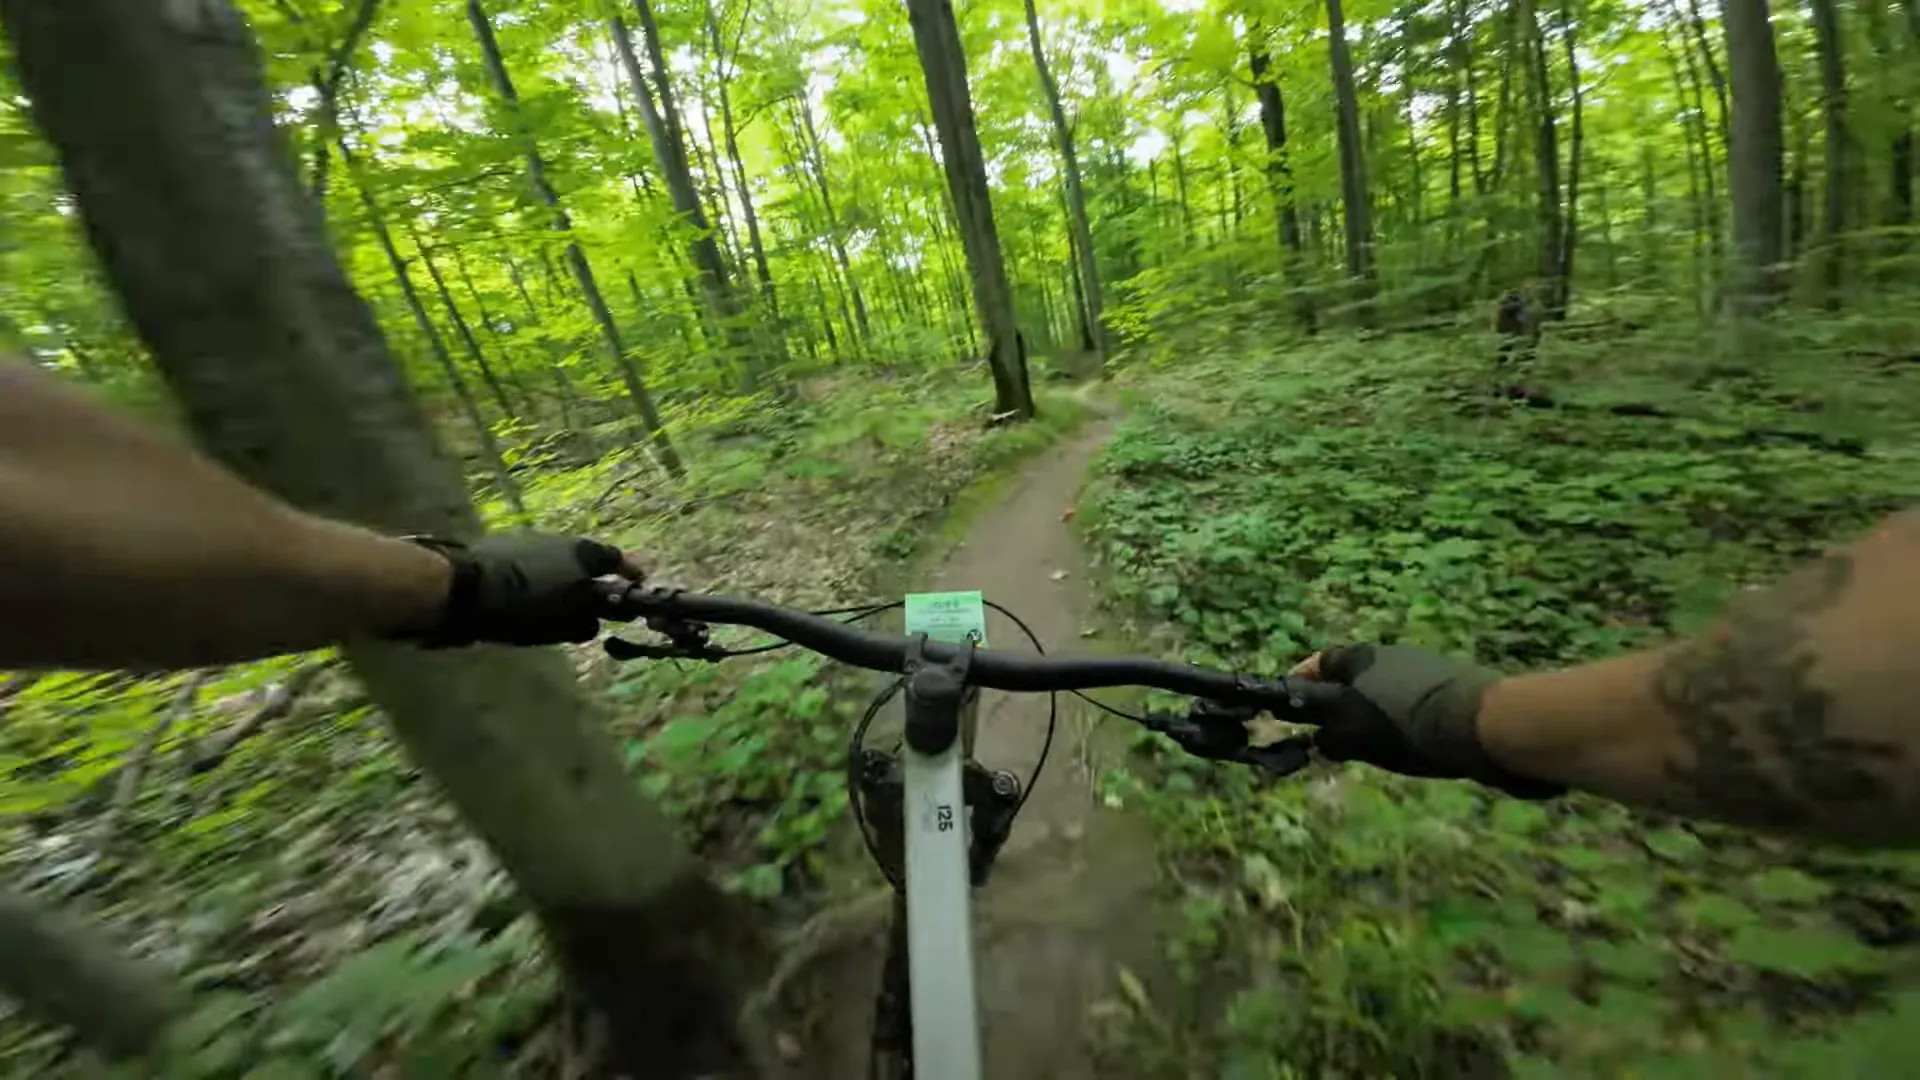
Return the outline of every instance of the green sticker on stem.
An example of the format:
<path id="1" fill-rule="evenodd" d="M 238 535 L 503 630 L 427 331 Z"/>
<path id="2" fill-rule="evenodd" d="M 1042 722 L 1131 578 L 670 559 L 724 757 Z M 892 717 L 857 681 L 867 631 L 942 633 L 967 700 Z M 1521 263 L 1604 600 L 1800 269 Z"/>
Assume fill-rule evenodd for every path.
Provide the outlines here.
<path id="1" fill-rule="evenodd" d="M 986 644 L 986 609 L 981 591 L 910 594 L 905 597 L 905 631 L 909 636 L 923 632 L 932 640 L 960 643 L 971 639 L 984 648 Z"/>

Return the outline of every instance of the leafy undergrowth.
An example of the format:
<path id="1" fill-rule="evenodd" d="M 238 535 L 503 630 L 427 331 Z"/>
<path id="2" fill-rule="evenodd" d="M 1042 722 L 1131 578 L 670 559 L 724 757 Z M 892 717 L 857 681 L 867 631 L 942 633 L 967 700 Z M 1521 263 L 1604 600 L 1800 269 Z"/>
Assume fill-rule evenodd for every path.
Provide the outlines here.
<path id="1" fill-rule="evenodd" d="M 184 1026 L 194 1076 L 556 1073 L 567 1054 L 552 973 L 507 879 L 424 777 L 408 764 L 352 678 L 319 654 L 157 679 L 61 674 L 6 683 L 0 770 L 8 779 L 0 820 L 5 875 L 51 904 L 106 921 L 116 943 L 162 963 L 196 990 L 198 1011 Z M 958 493 L 990 471 L 1044 445 L 1084 414 L 1070 394 L 1045 395 L 1041 424 L 988 431 L 982 380 L 924 374 L 892 379 L 867 374 L 816 381 L 793 403 L 738 410 L 680 438 L 692 475 L 678 486 L 630 454 L 577 469 L 525 469 L 528 502 L 542 526 L 601 534 L 642 555 L 657 581 L 810 605 L 843 607 L 899 586 L 898 564 L 919 553 Z M 601 696 L 637 786 L 669 810 L 730 886 L 768 903 L 773 918 L 804 912 L 820 880 L 827 838 L 844 818 L 844 732 L 865 701 L 816 658 L 793 651 L 716 666 L 657 663 L 615 667 L 593 648 L 574 653 L 583 678 Z M 101 1075 L 97 1061 L 74 1053 L 62 1034 L 10 1018 L 0 1025 L 0 1076 Z M 278 705 L 258 734 L 221 747 L 234 730 Z M 125 801 L 114 794 L 134 760 L 145 775 Z"/>
<path id="2" fill-rule="evenodd" d="M 1147 638 L 1204 663 L 1274 673 L 1330 639 L 1418 641 L 1514 671 L 1601 656 L 1701 625 L 1726 595 L 1920 497 L 1920 374 L 1903 362 L 1897 321 L 1772 327 L 1767 359 L 1714 367 L 1705 342 L 1615 326 L 1596 339 L 1552 338 L 1525 378 L 1557 407 L 1529 407 L 1489 396 L 1491 341 L 1473 335 L 1335 338 L 1279 354 L 1181 357 L 1177 366 L 1133 370 L 1133 417 L 1106 450 L 1081 513 L 1114 604 Z M 1140 807 L 1158 826 L 1181 917 L 1168 946 L 1188 992 L 1126 1038 L 1146 1074 L 1248 1077 L 1881 1075 L 1899 1071 L 1920 1018 L 1920 934 L 1913 919 L 1920 855 L 1850 853 L 1650 815 L 1584 796 L 1544 805 L 1497 799 L 1463 784 L 1404 781 L 1356 766 L 1279 783 L 1181 758 L 1144 739 L 1140 757 L 1107 779 L 1110 802 Z M 1621 415 L 1618 405 L 1656 404 L 1667 416 Z"/>

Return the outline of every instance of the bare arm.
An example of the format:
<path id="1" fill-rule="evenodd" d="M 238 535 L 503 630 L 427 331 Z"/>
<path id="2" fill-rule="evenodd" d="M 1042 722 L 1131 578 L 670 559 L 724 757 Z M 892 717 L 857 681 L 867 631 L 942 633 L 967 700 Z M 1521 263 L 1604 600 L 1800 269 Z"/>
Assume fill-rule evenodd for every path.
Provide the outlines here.
<path id="1" fill-rule="evenodd" d="M 451 572 L 446 559 L 412 544 L 296 511 L 238 480 L 189 448 L 143 427 L 57 380 L 18 361 L 0 361 L 0 668 L 47 666 L 96 667 L 191 666 L 303 650 L 425 623 L 447 602 Z"/>
<path id="2" fill-rule="evenodd" d="M 1920 842 L 1920 513 L 1892 517 L 1868 537 L 1807 564 L 1768 588 L 1742 594 L 1709 632 L 1669 647 L 1566 670 L 1508 678 L 1489 687 L 1481 701 L 1478 733 L 1489 754 L 1512 770 L 1640 804 L 1738 823 L 1789 830 L 1850 842 Z"/>

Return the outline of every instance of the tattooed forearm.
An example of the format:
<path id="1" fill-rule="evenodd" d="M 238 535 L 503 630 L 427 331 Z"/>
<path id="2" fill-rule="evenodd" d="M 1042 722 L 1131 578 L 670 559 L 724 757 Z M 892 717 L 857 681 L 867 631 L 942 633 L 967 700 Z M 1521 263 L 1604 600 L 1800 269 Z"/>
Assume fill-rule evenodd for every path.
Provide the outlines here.
<path id="1" fill-rule="evenodd" d="M 1891 810 L 1898 794 L 1890 790 L 1887 766 L 1903 757 L 1899 745 L 1835 734 L 1834 717 L 1843 688 L 1824 683 L 1816 674 L 1823 653 L 1810 625 L 1844 599 L 1854 584 L 1854 557 L 1835 553 L 1807 566 L 1765 590 L 1740 597 L 1731 607 L 1724 622 L 1709 633 L 1672 648 L 1657 671 L 1653 687 L 1658 698 L 1675 717 L 1687 754 L 1666 764 L 1678 805 L 1704 813 L 1767 827 L 1805 830 Z"/>

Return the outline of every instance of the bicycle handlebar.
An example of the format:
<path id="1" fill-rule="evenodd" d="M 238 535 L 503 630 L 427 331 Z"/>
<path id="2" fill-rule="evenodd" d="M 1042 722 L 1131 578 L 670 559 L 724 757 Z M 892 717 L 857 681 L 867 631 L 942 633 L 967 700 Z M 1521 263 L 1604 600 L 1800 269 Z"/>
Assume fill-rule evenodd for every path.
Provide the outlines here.
<path id="1" fill-rule="evenodd" d="M 986 688 L 1020 692 L 1046 692 L 1122 686 L 1146 686 L 1229 705 L 1251 706 L 1297 722 L 1315 722 L 1315 715 L 1333 707 L 1349 692 L 1345 687 L 1305 680 L 1258 679 L 1145 657 L 1038 656 L 976 647 L 971 658 L 967 681 Z M 824 617 L 766 602 L 625 584 L 609 587 L 605 618 L 631 620 L 646 618 L 750 626 L 839 661 L 867 669 L 897 673 L 905 670 L 913 638 L 867 630 Z M 927 639 L 921 654 L 933 662 L 948 662 L 958 655 L 962 646 Z"/>

